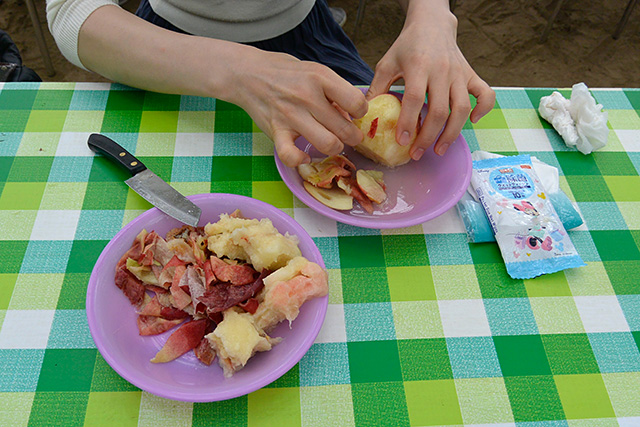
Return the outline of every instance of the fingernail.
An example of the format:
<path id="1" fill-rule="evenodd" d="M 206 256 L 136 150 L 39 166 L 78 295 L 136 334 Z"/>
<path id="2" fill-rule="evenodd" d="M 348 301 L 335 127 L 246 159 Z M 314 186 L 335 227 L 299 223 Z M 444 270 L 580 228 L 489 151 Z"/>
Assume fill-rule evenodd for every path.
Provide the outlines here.
<path id="1" fill-rule="evenodd" d="M 484 117 L 484 115 L 481 115 L 479 114 L 472 117 L 470 117 L 470 121 L 474 124 L 478 122 L 478 121 Z"/>
<path id="2" fill-rule="evenodd" d="M 417 148 L 411 155 L 411 156 L 413 159 L 414 160 L 419 160 L 423 155 L 425 150 L 421 148 Z"/>
<path id="3" fill-rule="evenodd" d="M 410 136 L 409 132 L 405 131 L 401 134 L 399 141 L 398 141 L 401 146 L 405 146 L 409 144 L 410 142 Z"/>
<path id="4" fill-rule="evenodd" d="M 437 154 L 441 156 L 445 154 L 447 150 L 450 145 L 449 143 L 443 143 L 438 147 Z"/>

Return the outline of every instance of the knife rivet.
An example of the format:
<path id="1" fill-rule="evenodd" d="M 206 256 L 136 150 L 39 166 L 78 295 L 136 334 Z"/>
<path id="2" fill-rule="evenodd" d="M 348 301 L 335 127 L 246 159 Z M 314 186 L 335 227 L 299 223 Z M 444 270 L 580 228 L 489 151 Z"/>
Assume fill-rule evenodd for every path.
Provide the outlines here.
<path id="1" fill-rule="evenodd" d="M 127 154 L 124 152 L 123 152 L 119 153 L 120 158 L 121 157 L 123 157 Z"/>
<path id="2" fill-rule="evenodd" d="M 131 166 L 135 166 L 139 163 L 135 161 L 134 161 L 130 163 Z"/>

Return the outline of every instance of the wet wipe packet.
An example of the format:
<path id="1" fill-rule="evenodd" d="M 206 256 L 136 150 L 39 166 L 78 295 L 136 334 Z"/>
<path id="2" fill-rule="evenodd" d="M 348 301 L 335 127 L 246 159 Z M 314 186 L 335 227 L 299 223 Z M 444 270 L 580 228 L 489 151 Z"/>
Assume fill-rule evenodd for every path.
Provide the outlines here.
<path id="1" fill-rule="evenodd" d="M 545 196 L 549 199 L 565 230 L 569 230 L 578 227 L 583 224 L 582 216 L 571 201 L 559 186 L 559 174 L 557 168 L 541 161 L 536 157 L 530 156 L 533 168 L 545 191 Z M 470 184 L 467 191 L 456 205 L 459 215 L 465 227 L 468 239 L 471 243 L 495 242 L 493 230 L 484 210 L 471 184 Z M 482 160 L 492 158 L 500 158 L 504 156 L 484 151 L 478 150 L 472 153 L 472 160 Z"/>
<path id="2" fill-rule="evenodd" d="M 474 161 L 471 183 L 486 214 L 505 262 L 508 274 L 515 279 L 527 279 L 585 265 L 569 237 L 532 165 L 530 155 L 519 155 Z"/>
<path id="3" fill-rule="evenodd" d="M 492 227 L 480 202 L 475 200 L 467 191 L 457 204 L 457 210 L 465 228 L 469 242 L 476 243 L 495 242 L 495 238 Z M 570 230 L 584 224 L 580 214 L 573 205 L 571 201 L 562 190 L 555 192 L 545 192 L 546 197 L 549 199 L 562 223 L 566 231 Z"/>

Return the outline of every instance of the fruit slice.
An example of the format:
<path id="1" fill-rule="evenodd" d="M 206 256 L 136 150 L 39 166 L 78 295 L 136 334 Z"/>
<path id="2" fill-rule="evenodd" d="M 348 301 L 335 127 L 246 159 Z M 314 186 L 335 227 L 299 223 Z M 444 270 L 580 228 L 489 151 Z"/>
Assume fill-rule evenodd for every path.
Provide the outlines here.
<path id="1" fill-rule="evenodd" d="M 351 177 L 340 177 L 337 182 L 338 187 L 342 189 L 347 194 L 353 197 L 363 208 L 367 213 L 372 214 L 373 212 L 373 206 L 371 200 L 365 196 L 361 190 L 355 179 Z"/>
<path id="2" fill-rule="evenodd" d="M 374 202 L 379 204 L 384 202 L 387 197 L 385 190 L 378 183 L 373 176 L 368 173 L 364 170 L 357 170 L 356 177 L 357 183 L 360 188 L 365 195 Z"/>
<path id="3" fill-rule="evenodd" d="M 353 170 L 355 170 L 355 166 L 345 157 L 341 155 L 334 155 L 323 159 L 319 161 L 313 161 L 309 164 L 305 164 L 298 166 L 298 171 L 302 178 L 306 181 L 317 187 L 326 188 L 331 188 L 335 179 L 342 176 L 351 176 Z"/>
<path id="4" fill-rule="evenodd" d="M 165 363 L 173 360 L 199 345 L 205 334 L 208 319 L 200 319 L 184 323 L 180 328 L 170 335 L 164 345 L 150 361 L 153 363 Z"/>
<path id="5" fill-rule="evenodd" d="M 334 188 L 330 189 L 318 188 L 305 181 L 303 184 L 305 189 L 318 201 L 331 208 L 338 210 L 349 210 L 353 208 L 353 198 L 345 193 L 344 191 Z"/>
<path id="6" fill-rule="evenodd" d="M 298 172 L 303 180 L 307 181 L 312 175 L 317 174 L 318 170 L 314 167 L 314 163 L 310 163 L 312 164 L 302 164 L 297 167 Z"/>
<path id="7" fill-rule="evenodd" d="M 382 171 L 376 170 L 363 170 L 367 173 L 372 176 L 375 181 L 384 189 L 386 190 L 386 187 L 384 183 L 384 174 Z"/>

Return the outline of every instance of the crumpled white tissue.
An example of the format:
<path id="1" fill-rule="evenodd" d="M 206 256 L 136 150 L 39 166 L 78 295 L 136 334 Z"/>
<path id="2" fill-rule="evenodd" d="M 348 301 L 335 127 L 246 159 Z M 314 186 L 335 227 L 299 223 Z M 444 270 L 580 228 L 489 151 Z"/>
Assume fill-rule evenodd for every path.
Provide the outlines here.
<path id="1" fill-rule="evenodd" d="M 608 113 L 602 110 L 604 106 L 597 104 L 589 92 L 587 87 L 584 83 L 580 83 L 573 86 L 569 107 L 569 111 L 576 124 L 577 132 L 580 138 L 577 144 L 577 148 L 584 154 L 588 154 L 605 146 L 607 142 L 609 131 L 607 127 Z"/>
<path id="2" fill-rule="evenodd" d="M 561 136 L 567 146 L 574 146 L 585 155 L 606 146 L 609 131 L 607 127 L 608 113 L 602 110 L 602 104 L 597 104 L 584 83 L 573 84 L 570 100 L 565 99 L 557 90 L 548 96 L 542 97 L 538 109 L 541 116 L 550 123 Z"/>
<path id="3" fill-rule="evenodd" d="M 575 123 L 571 116 L 569 109 L 570 101 L 565 98 L 560 92 L 555 91 L 549 96 L 542 97 L 540 101 L 539 112 L 542 117 L 549 122 L 560 135 L 568 146 L 575 146 L 579 139 Z"/>

